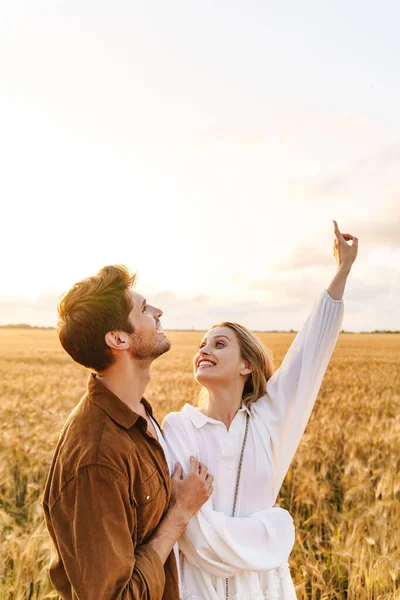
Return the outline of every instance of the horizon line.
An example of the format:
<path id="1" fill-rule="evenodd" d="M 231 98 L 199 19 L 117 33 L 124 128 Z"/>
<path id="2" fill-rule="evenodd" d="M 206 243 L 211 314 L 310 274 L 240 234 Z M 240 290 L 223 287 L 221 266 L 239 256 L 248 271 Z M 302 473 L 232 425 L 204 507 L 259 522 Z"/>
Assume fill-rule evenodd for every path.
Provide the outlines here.
<path id="1" fill-rule="evenodd" d="M 22 323 L 11 323 L 9 324 L 0 324 L 0 329 L 17 329 L 22 330 L 24 329 L 29 330 L 33 329 L 40 330 L 49 330 L 56 331 L 56 326 L 41 326 Z M 339 333 L 350 334 L 400 334 L 400 330 L 393 330 L 381 329 L 357 331 L 346 330 L 342 329 Z M 262 330 L 254 329 L 253 332 L 258 333 L 298 333 L 299 330 L 292 329 L 270 330 Z M 172 328 L 163 330 L 167 332 L 202 332 L 207 331 L 207 329 L 185 328 Z"/>

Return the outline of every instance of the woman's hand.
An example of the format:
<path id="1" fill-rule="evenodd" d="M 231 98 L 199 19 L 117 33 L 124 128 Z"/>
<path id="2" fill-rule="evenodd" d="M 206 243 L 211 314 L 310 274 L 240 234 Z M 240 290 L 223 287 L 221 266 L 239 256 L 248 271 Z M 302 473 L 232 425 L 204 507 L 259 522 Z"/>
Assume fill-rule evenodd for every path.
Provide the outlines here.
<path id="1" fill-rule="evenodd" d="M 343 234 L 340 232 L 336 221 L 333 221 L 335 234 L 334 247 L 333 251 L 338 267 L 337 271 L 327 290 L 331 297 L 335 300 L 341 300 L 344 292 L 346 281 L 351 269 L 351 267 L 356 258 L 358 249 L 358 238 L 357 238 L 350 234 Z M 351 240 L 351 244 L 347 243 Z"/>
<path id="2" fill-rule="evenodd" d="M 335 220 L 333 220 L 335 237 L 333 252 L 335 258 L 338 266 L 338 268 L 348 269 L 349 270 L 356 258 L 358 249 L 358 239 L 352 235 L 347 233 L 341 233 Z M 351 244 L 347 243 L 351 241 Z"/>

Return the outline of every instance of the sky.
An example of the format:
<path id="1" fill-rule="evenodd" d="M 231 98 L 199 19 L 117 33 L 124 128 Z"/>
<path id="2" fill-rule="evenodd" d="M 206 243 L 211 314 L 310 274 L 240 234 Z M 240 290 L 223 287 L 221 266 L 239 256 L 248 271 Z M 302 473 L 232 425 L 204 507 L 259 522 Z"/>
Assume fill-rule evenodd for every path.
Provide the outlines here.
<path id="1" fill-rule="evenodd" d="M 15 1 L 0 4 L 0 197 L 2 201 L 0 303 L 0 323 L 56 324 L 57 298 L 73 284 L 108 264 L 123 263 L 138 273 L 137 290 L 164 311 L 163 327 L 204 329 L 222 319 L 236 320 L 255 330 L 297 329 L 335 273 L 332 218 L 337 220 L 341 230 L 359 236 L 359 256 L 351 271 L 345 293 L 344 330 L 400 329 L 400 41 L 400 4 L 394 0 L 348 2 L 241 0 L 148 0 Z"/>

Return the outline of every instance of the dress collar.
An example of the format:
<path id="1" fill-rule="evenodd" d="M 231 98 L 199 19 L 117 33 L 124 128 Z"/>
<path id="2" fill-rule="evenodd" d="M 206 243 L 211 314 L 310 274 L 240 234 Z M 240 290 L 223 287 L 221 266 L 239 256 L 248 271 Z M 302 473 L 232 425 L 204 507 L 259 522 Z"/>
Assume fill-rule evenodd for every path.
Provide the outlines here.
<path id="1" fill-rule="evenodd" d="M 197 429 L 199 429 L 207 423 L 217 424 L 221 424 L 222 422 L 218 420 L 212 418 L 205 415 L 197 408 L 190 404 L 186 403 L 180 412 L 188 418 Z M 249 408 L 243 403 L 241 407 L 237 412 L 244 412 L 248 413 L 250 417 L 254 417 L 253 416 Z"/>

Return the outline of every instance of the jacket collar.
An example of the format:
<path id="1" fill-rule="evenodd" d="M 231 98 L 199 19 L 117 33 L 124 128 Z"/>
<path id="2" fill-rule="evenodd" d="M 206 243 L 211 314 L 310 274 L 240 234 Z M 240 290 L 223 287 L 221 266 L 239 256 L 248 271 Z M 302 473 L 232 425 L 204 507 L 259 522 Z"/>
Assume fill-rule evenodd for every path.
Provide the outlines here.
<path id="1" fill-rule="evenodd" d="M 96 377 L 94 373 L 91 373 L 88 380 L 87 387 L 89 399 L 91 401 L 101 408 L 112 419 L 124 428 L 129 429 L 134 426 L 140 415 L 129 408 L 129 406 L 101 383 Z M 152 410 L 151 406 L 145 398 L 142 398 L 141 401 L 148 413 L 153 416 Z"/>
<path id="2" fill-rule="evenodd" d="M 199 411 L 199 409 L 187 403 L 186 403 L 180 412 L 183 414 L 190 420 L 197 429 L 199 429 L 208 423 L 218 424 L 222 423 L 219 421 L 211 418 Z M 246 405 L 242 403 L 242 405 L 238 412 L 244 412 L 248 413 L 250 417 L 253 417 L 252 413 Z"/>

